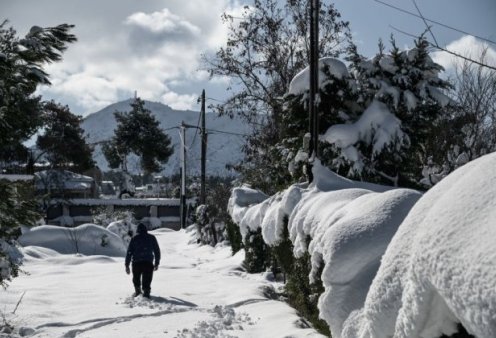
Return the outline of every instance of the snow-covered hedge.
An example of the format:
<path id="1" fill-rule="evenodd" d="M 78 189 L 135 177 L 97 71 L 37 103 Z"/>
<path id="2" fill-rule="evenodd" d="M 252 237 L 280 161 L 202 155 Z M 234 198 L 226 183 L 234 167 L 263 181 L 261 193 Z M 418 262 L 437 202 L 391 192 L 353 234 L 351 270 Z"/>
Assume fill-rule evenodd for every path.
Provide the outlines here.
<path id="1" fill-rule="evenodd" d="M 438 337 L 456 332 L 456 324 L 461 323 L 469 333 L 477 337 L 496 337 L 496 248 L 495 244 L 496 234 L 496 152 L 469 163 L 449 175 L 425 194 L 414 206 L 398 230 L 383 257 L 380 268 L 366 298 L 365 305 L 349 317 L 344 326 L 343 337 Z"/>
<path id="2" fill-rule="evenodd" d="M 395 189 L 347 180 L 329 171 L 317 163 L 314 168 L 315 181 L 310 186 L 294 185 L 279 193 L 260 202 L 262 195 L 243 187 L 232 193 L 229 208 L 244 237 L 249 231 L 261 230 L 265 243 L 275 247 L 282 239 L 283 230 L 286 225 L 293 247 L 293 255 L 297 258 L 309 253 L 311 257 L 310 281 L 321 278 L 325 290 L 320 296 L 318 304 L 320 315 L 328 324 L 334 337 L 364 337 L 371 338 L 396 337 L 438 337 L 455 333 L 459 322 L 469 333 L 479 337 L 496 337 L 496 248 L 494 244 L 496 211 L 496 154 L 490 154 L 468 164 L 454 172 L 424 195 L 410 189 Z"/>
<path id="3" fill-rule="evenodd" d="M 320 315 L 329 325 L 334 336 L 341 331 L 342 324 L 351 311 L 363 306 L 368 289 L 379 266 L 380 259 L 393 235 L 412 206 L 421 195 L 415 191 L 407 189 L 393 189 L 383 186 L 352 181 L 336 175 L 318 163 L 313 167 L 314 181 L 310 186 L 296 184 L 281 192 L 258 203 L 264 196 L 250 188 L 242 187 L 234 190 L 229 203 L 229 209 L 243 236 L 260 228 L 266 244 L 275 247 L 283 240 L 282 236 L 286 225 L 293 248 L 294 258 L 301 258 L 308 252 L 311 256 L 311 263 L 310 281 L 322 279 L 325 291 L 320 297 L 319 304 Z M 324 267 L 321 277 L 316 275 Z M 308 246 L 307 238 L 311 239 Z"/>

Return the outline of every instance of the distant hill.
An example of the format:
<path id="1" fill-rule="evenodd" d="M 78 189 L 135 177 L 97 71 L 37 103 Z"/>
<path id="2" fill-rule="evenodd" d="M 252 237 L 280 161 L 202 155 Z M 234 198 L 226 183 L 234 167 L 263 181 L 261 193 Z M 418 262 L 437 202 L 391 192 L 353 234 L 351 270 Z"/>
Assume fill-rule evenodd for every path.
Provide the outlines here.
<path id="1" fill-rule="evenodd" d="M 250 133 L 251 128 L 238 119 L 231 119 L 227 117 L 218 117 L 214 114 L 206 113 L 206 126 L 208 131 L 207 154 L 207 175 L 214 175 L 225 176 L 231 174 L 224 166 L 229 163 L 235 163 L 242 159 L 242 153 L 241 148 L 244 143 L 244 136 L 223 133 L 246 134 Z M 114 111 L 131 111 L 131 99 L 110 105 L 105 108 L 86 117 L 82 123 L 82 127 L 85 131 L 89 144 L 110 139 L 114 134 L 116 123 L 114 116 Z M 179 126 L 183 120 L 187 124 L 197 126 L 199 121 L 199 112 L 175 110 L 161 103 L 145 101 L 145 107 L 150 110 L 160 123 L 163 129 Z M 186 144 L 188 148 L 187 163 L 186 167 L 189 175 L 199 175 L 200 171 L 201 138 L 199 132 L 194 128 L 186 129 Z M 180 140 L 178 128 L 165 131 L 171 138 L 174 149 L 174 153 L 164 167 L 163 174 L 168 175 L 179 173 L 180 169 Z M 97 144 L 93 156 L 99 167 L 103 170 L 109 170 L 108 165 L 101 150 L 101 146 Z M 129 163 L 129 170 L 134 173 L 140 173 L 138 160 L 135 156 Z"/>

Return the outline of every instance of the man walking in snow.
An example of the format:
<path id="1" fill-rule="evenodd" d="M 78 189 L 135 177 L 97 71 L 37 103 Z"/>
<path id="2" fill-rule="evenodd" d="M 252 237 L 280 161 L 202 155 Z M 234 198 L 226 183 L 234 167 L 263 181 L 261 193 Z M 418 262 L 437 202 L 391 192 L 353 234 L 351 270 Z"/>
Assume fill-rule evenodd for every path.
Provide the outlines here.
<path id="1" fill-rule="evenodd" d="M 130 275 L 130 270 L 129 266 L 132 260 L 133 285 L 134 283 L 135 290 L 134 297 L 138 296 L 143 292 L 144 297 L 150 298 L 151 284 L 153 276 L 153 271 L 157 271 L 160 261 L 161 255 L 159 246 L 155 236 L 148 234 L 147 228 L 144 223 L 139 223 L 137 227 L 137 235 L 132 238 L 129 244 L 125 261 L 126 273 Z"/>

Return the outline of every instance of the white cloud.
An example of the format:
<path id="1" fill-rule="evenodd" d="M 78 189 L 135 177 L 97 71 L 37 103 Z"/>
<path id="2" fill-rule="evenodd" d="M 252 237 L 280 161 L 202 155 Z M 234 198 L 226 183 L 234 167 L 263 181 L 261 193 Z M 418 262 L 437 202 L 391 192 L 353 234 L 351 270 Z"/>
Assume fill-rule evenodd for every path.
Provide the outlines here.
<path id="1" fill-rule="evenodd" d="M 188 95 L 190 94 L 181 95 L 171 91 L 166 93 L 162 97 L 162 102 L 170 106 L 171 108 L 179 110 L 192 110 L 197 107 L 197 103 L 198 95 Z"/>
<path id="2" fill-rule="evenodd" d="M 104 14 L 98 13 L 98 17 L 84 25 L 82 34 L 78 35 L 79 41 L 69 47 L 62 62 L 48 66 L 47 71 L 51 76 L 52 86 L 40 88 L 39 93 L 48 99 L 55 98 L 65 104 L 78 106 L 74 112 L 86 115 L 104 107 L 109 104 L 133 96 L 135 89 L 143 99 L 161 101 L 176 109 L 197 109 L 198 88 L 212 87 L 225 88 L 226 82 L 223 78 L 210 81 L 205 71 L 199 71 L 201 54 L 213 52 L 226 42 L 227 30 L 221 19 L 221 14 L 225 11 L 237 12 L 240 7 L 237 1 L 226 0 L 211 2 L 200 0 L 167 0 L 164 7 L 146 11 L 118 12 L 120 19 L 114 17 L 108 22 L 102 18 Z M 94 28 L 89 27 L 93 22 L 99 22 Z"/>
<path id="3" fill-rule="evenodd" d="M 192 35 L 197 35 L 201 32 L 199 28 L 186 20 L 185 19 L 173 14 L 169 9 L 165 8 L 162 11 L 154 12 L 150 14 L 146 14 L 142 12 L 135 13 L 129 16 L 126 20 L 126 24 L 133 25 L 147 29 L 155 33 L 174 33 L 178 31 L 188 33 Z"/>
<path id="4" fill-rule="evenodd" d="M 484 51 L 486 50 L 485 59 L 482 61 L 486 64 L 496 67 L 496 50 L 486 43 L 472 36 L 467 35 L 446 45 L 446 49 L 459 55 L 479 61 Z M 443 51 L 438 51 L 433 53 L 433 60 L 444 67 L 448 71 L 454 68 L 457 63 L 463 62 L 463 59 Z"/>

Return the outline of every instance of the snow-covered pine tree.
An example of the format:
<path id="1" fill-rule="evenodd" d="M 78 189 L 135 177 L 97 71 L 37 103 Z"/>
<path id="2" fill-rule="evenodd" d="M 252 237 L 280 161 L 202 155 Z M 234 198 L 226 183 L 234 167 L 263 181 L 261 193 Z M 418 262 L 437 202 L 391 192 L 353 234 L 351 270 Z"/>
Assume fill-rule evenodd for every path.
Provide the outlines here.
<path id="1" fill-rule="evenodd" d="M 308 96 L 309 92 L 309 69 L 308 67 L 295 76 L 291 83 L 289 91 L 285 98 L 285 103 L 280 131 L 280 141 L 276 144 L 279 150 L 280 162 L 284 163 L 295 180 L 306 179 L 303 169 L 304 165 L 308 158 L 308 153 L 307 145 L 309 126 Z M 319 134 L 323 134 L 331 125 L 347 123 L 354 120 L 360 110 L 360 106 L 356 102 L 358 97 L 355 86 L 355 81 L 351 77 L 345 64 L 338 59 L 327 57 L 319 60 L 319 103 L 318 107 L 319 117 Z M 321 142 L 319 154 L 324 164 L 330 164 L 328 160 L 335 157 L 333 148 L 326 143 Z"/>
<path id="2" fill-rule="evenodd" d="M 415 47 L 409 50 L 400 50 L 392 40 L 392 50 L 385 54 L 381 43 L 379 52 L 372 60 L 367 60 L 357 54 L 351 56 L 353 73 L 355 77 L 359 96 L 358 101 L 366 108 L 356 121 L 330 126 L 323 138 L 332 145 L 338 155 L 331 164 L 336 171 L 343 165 L 351 167 L 347 177 L 390 185 L 419 188 L 423 165 L 427 162 L 429 155 L 429 143 L 434 135 L 437 125 L 446 112 L 445 108 L 451 101 L 442 91 L 451 87 L 449 83 L 437 77 L 443 68 L 431 59 L 428 52 L 428 41 L 421 36 L 415 43 Z"/>

